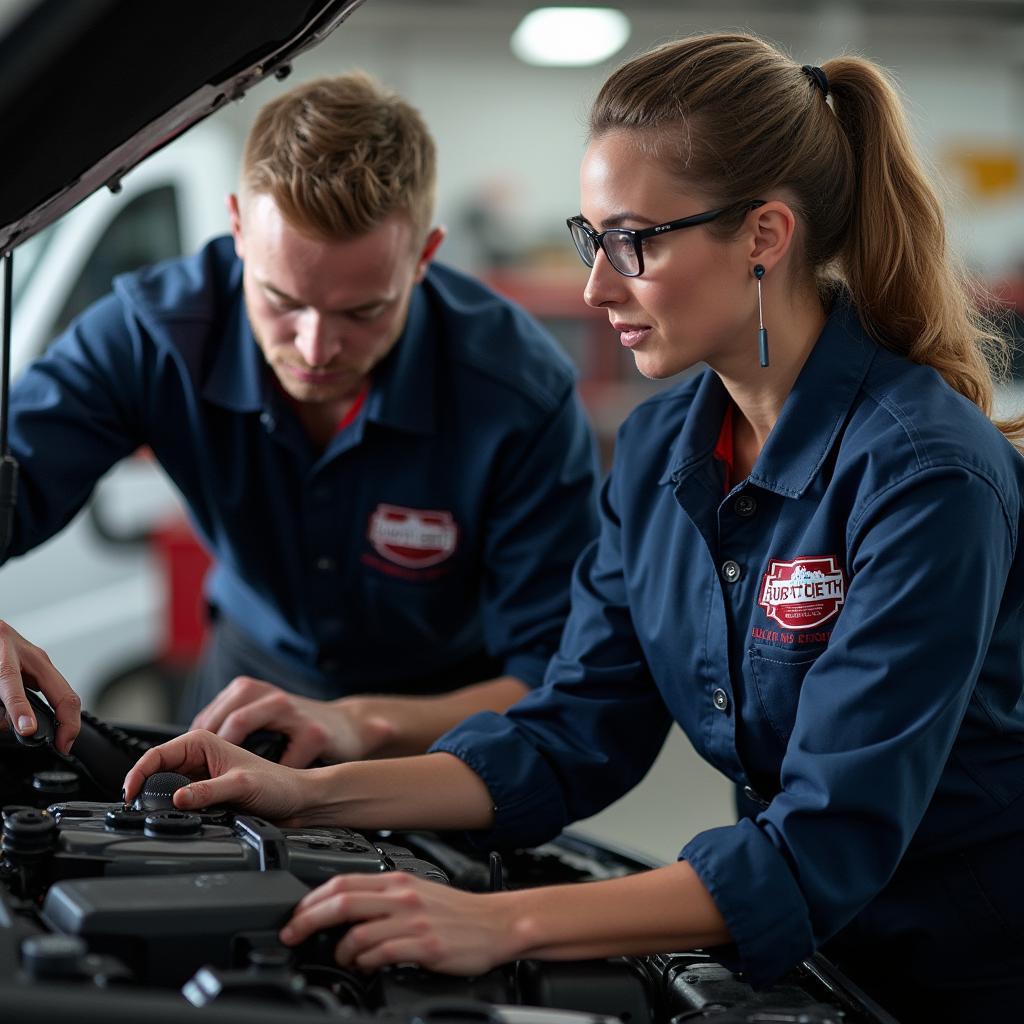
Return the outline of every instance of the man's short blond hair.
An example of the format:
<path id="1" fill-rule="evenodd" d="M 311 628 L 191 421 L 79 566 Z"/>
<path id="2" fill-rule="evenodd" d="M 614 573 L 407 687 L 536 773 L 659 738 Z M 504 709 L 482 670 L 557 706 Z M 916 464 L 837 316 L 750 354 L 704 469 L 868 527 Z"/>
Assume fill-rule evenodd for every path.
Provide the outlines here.
<path id="1" fill-rule="evenodd" d="M 333 241 L 363 236 L 395 212 L 409 216 L 418 243 L 426 236 L 434 211 L 436 183 L 436 146 L 418 110 L 363 72 L 354 72 L 301 84 L 260 109 L 245 146 L 242 176 L 243 194 L 252 193 L 270 196 L 286 220 L 302 232 Z"/>

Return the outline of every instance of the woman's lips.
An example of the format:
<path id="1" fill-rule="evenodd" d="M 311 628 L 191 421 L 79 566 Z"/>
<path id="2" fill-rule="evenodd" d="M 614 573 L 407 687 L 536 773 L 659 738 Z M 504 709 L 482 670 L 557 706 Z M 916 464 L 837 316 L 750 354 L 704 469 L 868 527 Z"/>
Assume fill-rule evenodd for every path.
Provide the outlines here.
<path id="1" fill-rule="evenodd" d="M 632 348 L 637 346 L 648 336 L 651 331 L 650 326 L 626 324 L 613 324 L 613 327 L 619 332 L 621 344 L 627 348 Z"/>

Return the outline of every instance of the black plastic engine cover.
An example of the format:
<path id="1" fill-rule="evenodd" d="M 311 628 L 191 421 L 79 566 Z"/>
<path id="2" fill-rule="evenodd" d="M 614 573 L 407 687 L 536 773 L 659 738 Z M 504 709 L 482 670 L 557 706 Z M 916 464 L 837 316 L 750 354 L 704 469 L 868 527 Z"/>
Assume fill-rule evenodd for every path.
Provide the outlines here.
<path id="1" fill-rule="evenodd" d="M 81 879 L 56 883 L 48 891 L 42 909 L 43 920 L 56 931 L 85 939 L 91 951 L 113 955 L 153 984 L 180 986 L 192 975 L 196 962 L 225 968 L 233 966 L 240 935 L 248 935 L 252 941 L 274 942 L 277 931 L 287 922 L 295 905 L 309 889 L 288 872 L 234 872 L 177 874 L 154 877 Z M 183 944 L 187 946 L 188 957 L 181 956 Z"/>

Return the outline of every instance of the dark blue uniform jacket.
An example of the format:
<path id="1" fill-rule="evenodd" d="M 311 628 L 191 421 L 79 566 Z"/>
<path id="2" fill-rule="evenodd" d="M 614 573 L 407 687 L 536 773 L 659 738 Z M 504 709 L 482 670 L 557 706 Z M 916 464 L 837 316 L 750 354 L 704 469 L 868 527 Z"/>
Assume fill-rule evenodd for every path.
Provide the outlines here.
<path id="1" fill-rule="evenodd" d="M 976 407 L 950 389 L 936 372 L 893 355 L 867 338 L 848 304 L 838 300 L 751 474 L 724 494 L 722 465 L 712 456 L 729 397 L 712 371 L 642 404 L 621 428 L 612 473 L 602 492 L 602 532 L 577 563 L 570 620 L 544 683 L 505 716 L 476 715 L 441 739 L 437 746 L 465 760 L 487 783 L 497 808 L 492 842 L 537 842 L 600 810 L 635 785 L 649 769 L 674 719 L 702 756 L 737 783 L 755 788 L 766 804 L 756 818 L 700 833 L 681 850 L 720 907 L 735 941 L 731 960 L 757 982 L 771 981 L 854 920 L 865 941 L 940 927 L 957 931 L 962 949 L 975 941 L 969 911 L 978 910 L 988 943 L 1024 928 L 1024 707 L 1022 703 L 1024 567 L 1020 544 L 1024 460 Z M 949 972 L 950 959 L 931 966 Z"/>
<path id="2" fill-rule="evenodd" d="M 244 309 L 240 270 L 230 238 L 220 238 L 194 256 L 116 279 L 112 294 L 92 307 L 21 376 L 12 394 L 11 442 L 22 469 L 13 553 L 25 551 L 54 534 L 78 511 L 105 470 L 141 445 L 148 445 L 186 500 L 195 527 L 216 560 L 206 588 L 209 601 L 238 628 L 286 662 L 329 677 L 340 692 L 415 688 L 415 681 L 484 652 L 529 685 L 539 684 L 565 619 L 572 563 L 597 529 L 594 450 L 571 366 L 537 323 L 480 284 L 453 270 L 434 265 L 414 291 L 404 333 L 375 374 L 359 418 L 317 454 L 281 394 L 257 347 Z"/>

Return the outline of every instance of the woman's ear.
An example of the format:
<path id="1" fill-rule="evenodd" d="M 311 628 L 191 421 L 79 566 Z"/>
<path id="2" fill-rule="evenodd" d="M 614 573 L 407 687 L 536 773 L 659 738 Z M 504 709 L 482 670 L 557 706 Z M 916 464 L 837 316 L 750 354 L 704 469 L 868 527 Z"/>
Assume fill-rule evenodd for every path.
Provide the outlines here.
<path id="1" fill-rule="evenodd" d="M 796 217 L 789 205 L 781 200 L 771 200 L 756 208 L 748 213 L 748 227 L 750 239 L 749 261 L 752 267 L 757 264 L 763 265 L 767 273 L 784 260 L 792 244 L 796 227 Z"/>

